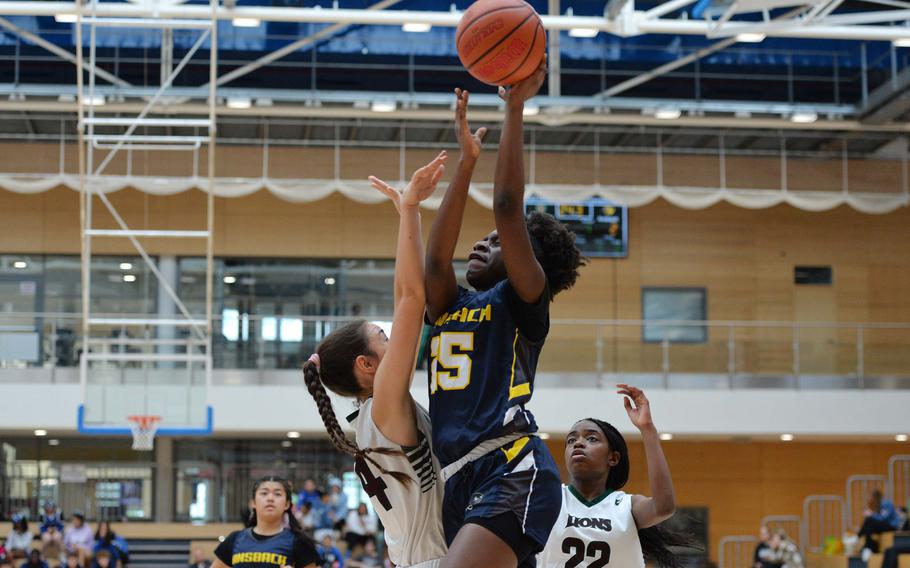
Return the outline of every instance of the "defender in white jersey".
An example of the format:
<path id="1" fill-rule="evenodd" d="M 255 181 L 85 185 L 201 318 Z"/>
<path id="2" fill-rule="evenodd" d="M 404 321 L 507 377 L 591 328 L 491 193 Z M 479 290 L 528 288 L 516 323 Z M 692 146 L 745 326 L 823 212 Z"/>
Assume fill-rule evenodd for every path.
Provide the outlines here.
<path id="1" fill-rule="evenodd" d="M 618 393 L 624 396 L 625 408 L 633 424 L 640 430 L 645 450 L 652 496 L 631 495 L 621 491 L 629 476 L 629 454 L 627 444 L 617 429 L 605 422 L 591 418 L 581 420 L 574 424 L 566 439 L 565 459 L 571 482 L 562 489 L 562 507 L 544 550 L 538 557 L 538 568 L 643 568 L 646 561 L 665 567 L 679 567 L 680 561 L 669 549 L 669 545 L 688 545 L 687 540 L 656 525 L 672 516 L 675 510 L 675 495 L 668 465 L 662 451 L 657 430 L 652 422 L 648 400 L 640 389 L 620 383 Z"/>
<path id="2" fill-rule="evenodd" d="M 347 419 L 355 428 L 356 442 L 359 447 L 390 448 L 400 450 L 401 454 L 375 454 L 372 459 L 385 471 L 403 472 L 410 477 L 411 483 L 402 483 L 386 475 L 366 459 L 357 459 L 355 469 L 362 482 L 385 529 L 385 539 L 389 554 L 397 566 L 418 566 L 428 568 L 439 565 L 446 551 L 442 522 L 442 501 L 445 488 L 439 477 L 440 466 L 431 449 L 432 434 L 429 416 L 426 410 L 415 402 L 415 410 L 419 442 L 413 446 L 398 446 L 382 433 L 372 418 L 373 399 L 369 398 Z"/>
<path id="3" fill-rule="evenodd" d="M 401 193 L 379 179 L 371 177 L 372 185 L 391 199 L 400 215 L 394 284 L 393 338 L 389 339 L 378 325 L 361 320 L 346 324 L 328 335 L 303 367 L 305 383 L 316 404 L 327 431 L 335 447 L 355 457 L 355 469 L 385 528 L 385 536 L 391 560 L 400 567 L 436 568 L 446 552 L 441 513 L 443 490 L 439 476 L 439 466 L 430 447 L 431 429 L 427 412 L 412 399 L 410 390 L 423 323 L 425 304 L 422 233 L 420 226 L 419 203 L 431 195 L 444 170 L 445 152 L 441 152 L 432 162 L 415 172 L 405 191 Z M 342 396 L 355 397 L 361 404 L 359 411 L 351 417 L 356 429 L 356 443 L 350 441 L 340 428 L 326 388 Z"/>

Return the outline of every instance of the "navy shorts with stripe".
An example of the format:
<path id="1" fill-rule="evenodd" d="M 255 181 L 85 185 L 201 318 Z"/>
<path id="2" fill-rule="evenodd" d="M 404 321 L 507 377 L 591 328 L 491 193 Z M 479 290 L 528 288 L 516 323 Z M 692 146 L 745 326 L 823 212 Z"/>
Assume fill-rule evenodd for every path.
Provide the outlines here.
<path id="1" fill-rule="evenodd" d="M 560 511 L 562 495 L 560 474 L 546 444 L 535 435 L 517 440 L 514 444 L 496 450 L 465 466 L 446 483 L 443 507 L 443 518 L 446 541 L 450 545 L 463 525 L 473 520 L 493 517 L 507 513 L 513 514 L 527 537 L 532 541 L 535 553 L 543 549 Z"/>

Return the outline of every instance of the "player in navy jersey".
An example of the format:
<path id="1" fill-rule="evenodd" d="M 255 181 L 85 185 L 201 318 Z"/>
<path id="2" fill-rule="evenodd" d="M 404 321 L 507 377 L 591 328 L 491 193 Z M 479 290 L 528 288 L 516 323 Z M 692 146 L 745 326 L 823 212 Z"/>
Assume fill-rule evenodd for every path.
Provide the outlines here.
<path id="1" fill-rule="evenodd" d="M 278 477 L 268 476 L 258 480 L 254 485 L 250 505 L 249 528 L 231 533 L 215 550 L 216 559 L 211 568 L 275 568 L 316 568 L 322 562 L 314 544 L 304 533 L 298 521 L 290 512 L 292 491 L 289 481 Z M 283 528 L 286 521 L 290 528 Z"/>
<path id="2" fill-rule="evenodd" d="M 427 253 L 427 317 L 433 326 L 429 344 L 429 387 L 434 449 L 442 467 L 442 478 L 446 480 L 443 521 L 449 549 L 445 565 L 461 568 L 534 566 L 534 555 L 543 548 L 560 507 L 560 476 L 546 445 L 533 435 L 537 427 L 525 404 L 531 399 L 538 358 L 549 328 L 549 305 L 554 295 L 573 286 L 583 261 L 571 233 L 551 216 L 539 213 L 524 216 L 523 106 L 542 86 L 546 70 L 544 63 L 531 78 L 499 92 L 507 107 L 494 179 L 494 213 L 497 229 L 476 243 L 469 257 L 467 279 L 475 292 L 458 287 L 452 265 L 472 173 L 480 152 L 483 130 L 471 135 L 466 118 L 467 93 L 457 90 L 456 130 L 461 149 L 460 162 L 431 229 Z"/>

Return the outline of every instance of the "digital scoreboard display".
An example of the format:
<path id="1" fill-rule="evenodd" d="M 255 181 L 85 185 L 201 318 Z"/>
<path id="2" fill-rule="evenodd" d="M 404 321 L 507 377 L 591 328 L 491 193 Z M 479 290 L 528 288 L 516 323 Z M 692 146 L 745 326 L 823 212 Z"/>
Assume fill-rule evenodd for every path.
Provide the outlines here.
<path id="1" fill-rule="evenodd" d="M 596 198 L 581 202 L 556 202 L 532 197 L 526 198 L 525 207 L 526 214 L 535 211 L 549 213 L 562 222 L 576 234 L 576 242 L 583 255 L 590 257 L 618 257 L 623 258 L 628 256 L 628 237 L 627 208 L 603 199 Z"/>

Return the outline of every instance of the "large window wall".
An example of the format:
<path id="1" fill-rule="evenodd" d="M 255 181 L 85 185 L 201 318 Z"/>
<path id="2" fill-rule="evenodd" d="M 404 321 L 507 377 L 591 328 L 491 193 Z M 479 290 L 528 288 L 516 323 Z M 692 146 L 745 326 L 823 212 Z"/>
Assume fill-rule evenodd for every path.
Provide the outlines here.
<path id="1" fill-rule="evenodd" d="M 362 317 L 388 326 L 393 307 L 394 259 L 319 259 L 217 258 L 214 267 L 216 285 L 214 300 L 215 329 L 214 348 L 215 368 L 297 368 L 305 355 L 344 318 Z M 81 261 L 78 255 L 0 255 L 0 331 L 5 341 L 0 341 L 0 360 L 6 366 L 75 366 L 81 351 Z M 136 314 L 153 315 L 159 312 L 159 282 L 138 256 L 94 256 L 91 269 L 93 314 Z M 203 315 L 205 296 L 205 258 L 184 257 L 176 259 L 178 280 L 172 283 L 191 313 Z M 112 338 L 136 331 L 110 329 Z"/>

